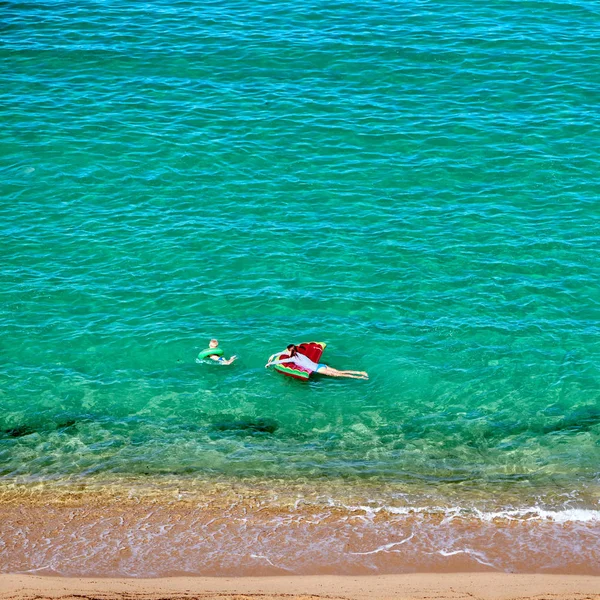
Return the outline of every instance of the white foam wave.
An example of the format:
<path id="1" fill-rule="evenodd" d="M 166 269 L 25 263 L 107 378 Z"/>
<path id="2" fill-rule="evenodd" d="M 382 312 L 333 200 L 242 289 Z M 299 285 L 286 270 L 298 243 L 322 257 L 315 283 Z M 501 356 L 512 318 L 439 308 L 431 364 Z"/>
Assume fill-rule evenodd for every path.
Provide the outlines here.
<path id="1" fill-rule="evenodd" d="M 487 521 L 499 519 L 514 520 L 542 520 L 553 521 L 558 523 L 579 522 L 596 522 L 600 523 L 600 510 L 586 509 L 571 509 L 549 510 L 538 507 L 531 507 L 527 508 L 490 512 L 474 511 L 480 519 Z"/>
<path id="2" fill-rule="evenodd" d="M 484 553 L 467 548 L 466 549 L 452 550 L 451 551 L 442 549 L 437 552 L 439 554 L 445 557 L 448 557 L 460 554 L 466 554 L 470 556 L 479 563 L 494 568 L 498 568 L 493 563 L 489 562 L 485 554 Z"/>
<path id="3" fill-rule="evenodd" d="M 398 542 L 393 542 L 379 547 L 373 550 L 364 552 L 350 552 L 350 554 L 359 555 L 366 555 L 375 554 L 380 552 L 384 552 L 395 551 L 391 548 L 405 544 L 413 538 L 415 534 L 413 532 L 409 537 L 402 540 Z"/>
<path id="4" fill-rule="evenodd" d="M 352 512 L 364 512 L 364 517 L 371 518 L 381 512 L 399 516 L 422 515 L 443 515 L 445 523 L 457 518 L 475 518 L 488 522 L 501 520 L 514 521 L 552 521 L 560 524 L 572 522 L 581 523 L 600 523 L 600 510 L 579 508 L 570 508 L 551 510 L 536 506 L 513 509 L 506 509 L 495 511 L 486 511 L 473 508 L 430 506 L 420 507 L 368 506 L 361 505 L 357 506 L 342 506 Z"/>

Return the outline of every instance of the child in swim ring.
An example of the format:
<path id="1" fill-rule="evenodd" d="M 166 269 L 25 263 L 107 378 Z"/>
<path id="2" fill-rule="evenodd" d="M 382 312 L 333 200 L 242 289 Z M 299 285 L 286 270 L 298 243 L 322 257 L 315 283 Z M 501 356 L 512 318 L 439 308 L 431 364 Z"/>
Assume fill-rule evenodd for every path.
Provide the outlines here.
<path id="1" fill-rule="evenodd" d="M 229 365 L 237 359 L 237 355 L 233 355 L 230 359 L 226 359 L 223 355 L 223 350 L 219 348 L 219 344 L 218 340 L 213 338 L 209 343 L 209 348 L 206 349 L 200 352 L 196 361 L 200 362 L 204 359 L 209 359 L 224 365 Z"/>

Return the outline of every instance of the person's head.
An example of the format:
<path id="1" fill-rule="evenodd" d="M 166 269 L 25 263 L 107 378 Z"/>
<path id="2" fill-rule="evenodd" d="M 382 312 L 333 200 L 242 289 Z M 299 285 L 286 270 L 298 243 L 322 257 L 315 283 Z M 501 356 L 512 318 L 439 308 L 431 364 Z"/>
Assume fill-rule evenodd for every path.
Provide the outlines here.
<path id="1" fill-rule="evenodd" d="M 289 344 L 286 348 L 291 356 L 295 355 L 296 353 L 297 348 L 296 345 L 292 344 Z"/>
<path id="2" fill-rule="evenodd" d="M 209 347 L 212 348 L 216 348 L 218 345 L 218 340 L 216 339 L 211 339 L 209 343 Z"/>

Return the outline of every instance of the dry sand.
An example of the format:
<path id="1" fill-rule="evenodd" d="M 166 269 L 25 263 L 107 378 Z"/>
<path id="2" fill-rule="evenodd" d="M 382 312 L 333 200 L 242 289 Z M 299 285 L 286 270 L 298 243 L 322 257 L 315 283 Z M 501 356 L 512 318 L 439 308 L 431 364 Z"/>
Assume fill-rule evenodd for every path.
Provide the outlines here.
<path id="1" fill-rule="evenodd" d="M 0 600 L 34 600 L 50 599 L 73 600 L 181 600 L 194 598 L 228 600 L 317 600 L 321 598 L 347 600 L 401 599 L 454 600 L 466 599 L 499 600 L 519 599 L 554 600 L 600 600 L 600 577 L 568 575 L 542 575 L 483 573 L 451 573 L 447 574 L 417 574 L 374 576 L 318 576 L 219 578 L 183 577 L 152 579 L 116 579 L 47 577 L 28 575 L 0 575 Z"/>

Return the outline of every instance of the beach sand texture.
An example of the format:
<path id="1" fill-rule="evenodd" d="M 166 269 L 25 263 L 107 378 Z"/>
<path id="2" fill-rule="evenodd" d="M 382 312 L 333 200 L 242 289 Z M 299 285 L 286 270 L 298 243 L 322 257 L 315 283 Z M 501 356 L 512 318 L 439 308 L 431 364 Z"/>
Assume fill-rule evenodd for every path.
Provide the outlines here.
<path id="1" fill-rule="evenodd" d="M 390 494 L 376 488 L 318 488 L 328 494 L 321 500 L 310 489 L 272 484 L 271 489 L 225 481 L 219 485 L 198 482 L 189 488 L 161 486 L 154 489 L 111 482 L 99 487 L 62 485 L 62 489 L 26 486 L 5 489 L 0 498 L 0 566 L 3 573 L 33 573 L 39 575 L 112 578 L 117 577 L 154 578 L 179 576 L 228 577 L 338 575 L 369 575 L 435 572 L 471 572 L 528 573 L 600 576 L 599 522 L 582 511 L 569 520 L 567 514 L 527 511 L 522 514 L 460 512 L 446 508 L 414 507 L 414 497 L 409 498 L 410 504 L 379 508 Z M 361 506 L 361 500 L 370 494 L 372 506 Z M 376 492 L 380 494 L 378 504 L 373 502 Z"/>
<path id="2" fill-rule="evenodd" d="M 596 600 L 600 598 L 600 577 L 509 574 L 455 573 L 451 574 L 412 574 L 364 577 L 345 576 L 299 577 L 195 578 L 189 577 L 150 579 L 98 579 L 43 577 L 28 575 L 0 575 L 0 600 L 7 600 L 121 600 L 169 600 L 194 598 L 228 600 L 316 600 L 320 599 L 337 600 L 413 599 L 460 600 L 464 599 L 501 600 L 533 599 L 542 600 Z"/>

